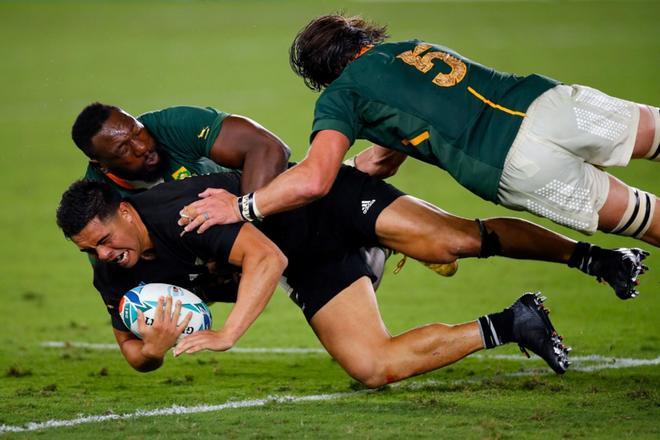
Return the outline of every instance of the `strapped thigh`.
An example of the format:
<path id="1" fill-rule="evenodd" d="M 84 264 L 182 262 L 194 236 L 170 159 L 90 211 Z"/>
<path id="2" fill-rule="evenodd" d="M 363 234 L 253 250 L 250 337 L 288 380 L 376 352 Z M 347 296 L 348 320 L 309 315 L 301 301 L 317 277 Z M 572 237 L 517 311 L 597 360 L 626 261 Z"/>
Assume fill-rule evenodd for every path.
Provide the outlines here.
<path id="1" fill-rule="evenodd" d="M 652 223 L 653 219 L 656 202 L 656 196 L 650 193 L 634 188 L 628 187 L 629 194 L 628 201 L 628 205 L 619 223 L 611 232 L 615 234 L 635 237 L 640 238 L 644 235 Z"/>

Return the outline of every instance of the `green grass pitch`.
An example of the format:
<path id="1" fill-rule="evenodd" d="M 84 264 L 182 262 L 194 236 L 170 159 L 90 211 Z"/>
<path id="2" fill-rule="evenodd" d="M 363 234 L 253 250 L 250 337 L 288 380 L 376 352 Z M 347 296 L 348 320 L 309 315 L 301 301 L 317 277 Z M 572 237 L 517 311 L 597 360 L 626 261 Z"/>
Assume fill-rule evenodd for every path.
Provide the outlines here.
<path id="1" fill-rule="evenodd" d="M 619 97 L 660 106 L 659 1 L 316 1 L 0 1 L 0 120 L 1 198 L 0 315 L 4 321 L 0 347 L 0 438 L 142 438 L 223 437 L 496 438 L 545 437 L 659 438 L 660 434 L 660 257 L 657 251 L 647 261 L 652 270 L 642 278 L 641 296 L 633 301 L 620 302 L 607 287 L 565 267 L 499 259 L 463 261 L 455 278 L 442 279 L 411 260 L 399 275 L 388 274 L 378 294 L 384 320 L 393 334 L 427 322 L 462 322 L 506 306 L 524 290 L 540 290 L 548 296 L 553 319 L 580 361 L 563 377 L 554 376 L 537 360 L 526 360 L 513 346 L 491 351 L 438 371 L 372 392 L 361 389 L 325 353 L 208 353 L 168 360 L 159 371 L 144 375 L 131 370 L 117 351 L 78 347 L 44 348 L 45 340 L 113 344 L 108 316 L 92 285 L 87 259 L 61 237 L 53 217 L 62 190 L 83 172 L 85 161 L 69 139 L 70 125 L 81 107 L 95 100 L 116 104 L 134 114 L 176 104 L 206 105 L 252 117 L 282 137 L 292 147 L 294 160 L 304 157 L 315 97 L 288 68 L 288 47 L 295 33 L 312 17 L 341 9 L 389 24 L 393 39 L 419 38 L 444 44 L 478 61 L 505 71 L 545 74 L 564 81 L 592 86 Z M 391 181 L 408 192 L 465 217 L 515 214 L 475 198 L 437 169 L 411 161 Z M 239 348 L 278 347 L 321 348 L 298 309 L 279 291 L 265 312 L 239 343 Z M 211 406 L 214 411 L 97 421 L 12 434 L 8 429 L 51 420 L 70 421 L 82 416 L 109 416 L 173 407 Z M 659 165 L 641 161 L 612 173 L 635 185 L 660 195 Z M 591 240 L 605 246 L 636 246 L 636 241 L 597 234 Z M 540 223 L 576 239 L 581 235 L 538 219 Z M 225 305 L 212 307 L 217 324 L 226 312 Z M 632 367 L 623 359 L 654 361 Z M 290 398 L 261 402 L 269 396 Z"/>

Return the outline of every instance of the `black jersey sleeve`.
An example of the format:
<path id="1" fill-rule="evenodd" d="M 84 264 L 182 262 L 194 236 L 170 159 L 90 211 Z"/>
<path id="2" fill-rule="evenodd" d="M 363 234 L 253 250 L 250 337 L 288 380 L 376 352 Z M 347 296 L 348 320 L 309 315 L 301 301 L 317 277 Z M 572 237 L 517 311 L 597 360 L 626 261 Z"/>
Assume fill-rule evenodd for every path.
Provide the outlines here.
<path id="1" fill-rule="evenodd" d="M 166 182 L 144 193 L 132 197 L 127 200 L 135 207 L 144 223 L 152 236 L 173 253 L 185 258 L 199 258 L 205 261 L 213 260 L 221 264 L 226 263 L 232 247 L 242 224 L 215 226 L 210 228 L 202 234 L 192 231 L 181 236 L 183 228 L 177 224 L 180 217 L 179 212 L 187 205 L 199 199 L 198 194 L 208 188 L 221 188 L 235 194 L 239 193 L 240 177 L 238 173 L 231 172 L 192 177 L 180 181 Z"/>
<path id="2" fill-rule="evenodd" d="M 237 223 L 229 225 L 216 225 L 211 227 L 202 234 L 199 234 L 194 231 L 186 234 L 182 238 L 184 242 L 194 253 L 205 261 L 214 261 L 220 264 L 228 263 L 230 253 L 238 235 L 243 223 Z"/>

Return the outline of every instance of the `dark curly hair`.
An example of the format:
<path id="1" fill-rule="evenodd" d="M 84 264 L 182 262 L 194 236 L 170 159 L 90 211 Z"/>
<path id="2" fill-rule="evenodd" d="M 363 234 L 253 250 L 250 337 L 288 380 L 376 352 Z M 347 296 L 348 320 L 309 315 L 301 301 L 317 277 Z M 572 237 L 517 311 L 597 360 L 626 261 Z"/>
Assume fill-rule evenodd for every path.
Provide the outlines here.
<path id="1" fill-rule="evenodd" d="M 115 214 L 121 201 L 121 195 L 107 183 L 88 180 L 78 180 L 67 189 L 63 195 L 56 213 L 56 221 L 66 238 L 70 238 L 83 230 L 88 223 L 96 217 L 103 221 Z"/>
<path id="2" fill-rule="evenodd" d="M 315 19 L 297 34 L 290 48 L 289 54 L 291 67 L 295 73 L 303 78 L 306 85 L 312 90 L 320 91 L 338 77 L 364 46 L 380 43 L 389 37 L 386 26 L 380 26 L 368 22 L 360 16 L 348 17 L 341 15 L 326 15 Z"/>
<path id="3" fill-rule="evenodd" d="M 103 104 L 99 102 L 94 102 L 83 109 L 77 117 L 72 127 L 71 134 L 73 141 L 81 151 L 91 159 L 95 158 L 92 151 L 92 143 L 91 139 L 98 133 L 105 122 L 109 117 L 113 110 L 120 111 L 119 107 Z"/>

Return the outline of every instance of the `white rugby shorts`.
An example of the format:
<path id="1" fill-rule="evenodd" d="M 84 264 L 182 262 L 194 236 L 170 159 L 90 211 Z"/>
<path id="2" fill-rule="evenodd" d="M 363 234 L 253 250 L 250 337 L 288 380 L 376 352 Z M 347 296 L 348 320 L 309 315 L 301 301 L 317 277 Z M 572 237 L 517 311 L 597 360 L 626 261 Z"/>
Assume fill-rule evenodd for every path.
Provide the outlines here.
<path id="1" fill-rule="evenodd" d="M 599 168 L 627 165 L 632 155 L 640 114 L 639 107 L 635 103 L 611 97 L 595 89 L 578 85 L 558 85 L 538 97 L 530 106 L 505 161 L 498 191 L 499 202 L 504 206 L 517 210 L 525 210 L 590 235 L 598 229 L 598 212 L 605 203 L 609 190 L 608 174 Z"/>

